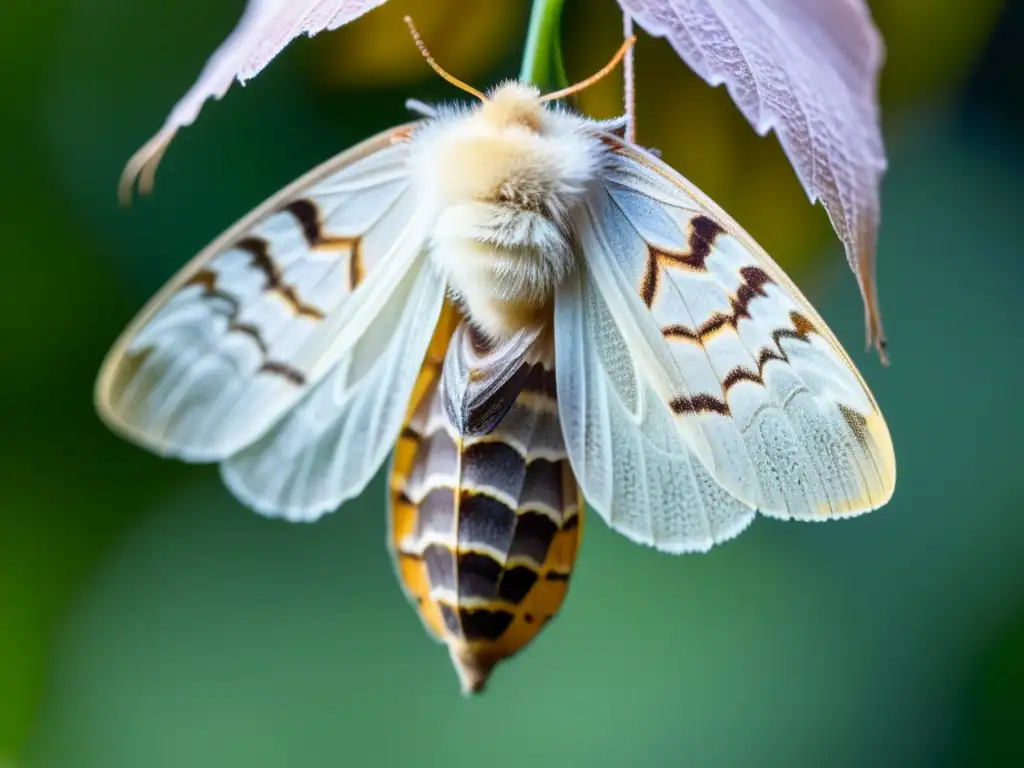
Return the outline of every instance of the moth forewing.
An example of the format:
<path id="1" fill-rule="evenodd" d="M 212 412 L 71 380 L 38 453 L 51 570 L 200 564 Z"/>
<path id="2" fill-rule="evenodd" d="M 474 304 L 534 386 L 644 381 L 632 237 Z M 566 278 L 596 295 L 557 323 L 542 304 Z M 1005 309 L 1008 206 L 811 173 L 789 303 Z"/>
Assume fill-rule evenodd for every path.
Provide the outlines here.
<path id="1" fill-rule="evenodd" d="M 632 155 L 635 159 L 684 192 L 700 206 L 751 254 L 774 282 L 796 303 L 805 319 L 811 321 L 806 329 L 823 338 L 846 369 L 856 380 L 869 405 L 855 415 L 843 414 L 847 421 L 859 417 L 864 424 L 849 424 L 851 430 L 870 437 L 875 443 L 870 455 L 881 463 L 876 465 L 882 481 L 881 496 L 854 499 L 849 512 L 868 511 L 882 506 L 890 500 L 894 491 L 896 476 L 895 453 L 889 430 L 875 397 L 852 359 L 826 322 L 788 275 L 753 237 L 707 195 L 691 182 L 658 158 L 624 145 L 624 154 Z"/>
<path id="2" fill-rule="evenodd" d="M 754 238 L 711 198 L 702 191 L 697 186 L 659 158 L 649 153 L 621 142 L 617 142 L 616 153 L 629 158 L 640 166 L 657 175 L 670 187 L 679 190 L 697 206 L 704 211 L 730 235 L 740 241 L 744 247 L 756 260 L 802 309 L 814 323 L 820 334 L 830 345 L 858 380 L 876 412 L 880 412 L 874 397 L 855 364 L 830 328 L 810 302 L 787 274 Z M 665 204 L 678 205 L 680 201 L 667 198 L 660 198 Z"/>
<path id="3" fill-rule="evenodd" d="M 102 365 L 95 387 L 95 404 L 102 419 L 118 434 L 154 452 L 197 461 L 221 460 L 259 437 L 318 378 L 345 349 L 339 345 L 355 343 L 359 333 L 339 333 L 338 314 L 345 314 L 346 295 L 353 292 L 354 262 L 364 258 L 358 227 L 341 225 L 342 236 L 325 228 L 334 212 L 325 209 L 335 196 L 354 197 L 363 188 L 407 186 L 404 143 L 415 124 L 408 124 L 387 131 L 344 152 L 301 177 L 236 223 L 193 258 L 147 303 L 118 339 Z M 260 377 L 257 396 L 236 398 L 257 410 L 244 420 L 226 418 L 215 434 L 203 435 L 197 426 L 191 435 L 176 438 L 168 431 L 189 423 L 188 418 L 202 419 L 210 398 L 173 418 L 160 418 L 148 396 L 171 393 L 192 374 L 188 356 L 198 356 L 196 345 L 161 349 L 159 337 L 147 352 L 146 343 L 164 312 L 164 340 L 174 338 L 172 330 L 199 321 L 199 304 L 207 314 L 195 344 L 208 345 L 213 354 L 245 355 L 248 365 L 258 359 L 268 375 Z M 389 270 L 374 270 L 363 293 L 387 289 L 404 265 L 392 263 Z M 326 191 L 323 202 L 307 198 L 310 190 L 354 169 L 347 187 Z M 331 344 L 304 345 L 316 329 L 331 331 Z M 136 376 L 153 360 L 163 363 L 145 378 Z M 361 315 L 364 327 L 375 307 L 370 304 Z M 420 251 L 420 242 L 406 248 L 409 259 Z M 180 380 L 176 384 L 160 373 L 165 368 Z M 342 311 L 324 311 L 327 301 L 334 302 Z M 307 291 L 299 290 L 299 279 L 308 281 Z M 357 219 L 365 219 L 365 212 L 356 205 Z M 282 242 L 287 254 L 273 252 Z M 290 336 L 286 324 L 300 333 Z M 315 294 L 316 304 L 305 293 Z"/>
<path id="4" fill-rule="evenodd" d="M 860 513 L 881 506 L 891 497 L 895 476 L 891 439 L 874 399 L 839 342 L 792 282 L 746 232 L 686 180 L 658 160 L 606 134 L 601 141 L 611 150 L 600 189 L 589 200 L 579 231 L 582 254 L 590 276 L 642 374 L 674 416 L 687 443 L 718 483 L 736 497 L 767 514 L 807 520 Z"/>

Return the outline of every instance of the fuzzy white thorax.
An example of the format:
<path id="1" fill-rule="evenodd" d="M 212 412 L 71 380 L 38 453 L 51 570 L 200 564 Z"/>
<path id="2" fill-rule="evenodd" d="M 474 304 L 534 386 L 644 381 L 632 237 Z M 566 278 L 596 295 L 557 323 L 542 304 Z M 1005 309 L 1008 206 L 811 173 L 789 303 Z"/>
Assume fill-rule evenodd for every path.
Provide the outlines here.
<path id="1" fill-rule="evenodd" d="M 471 321 L 482 332 L 498 340 L 546 317 L 558 283 L 576 267 L 570 222 L 573 209 L 581 204 L 600 168 L 603 146 L 595 134 L 593 121 L 541 103 L 537 88 L 511 81 L 492 90 L 487 101 L 469 108 L 443 108 L 412 138 L 412 176 L 423 205 L 427 206 L 434 221 L 429 246 L 433 257 Z"/>

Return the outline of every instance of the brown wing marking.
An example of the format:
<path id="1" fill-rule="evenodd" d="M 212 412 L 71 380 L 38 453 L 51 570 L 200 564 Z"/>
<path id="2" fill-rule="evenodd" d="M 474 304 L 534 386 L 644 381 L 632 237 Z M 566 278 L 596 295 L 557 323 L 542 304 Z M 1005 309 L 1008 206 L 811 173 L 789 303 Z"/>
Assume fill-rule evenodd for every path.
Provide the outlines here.
<path id="1" fill-rule="evenodd" d="M 308 198 L 291 201 L 283 208 L 293 215 L 299 223 L 308 245 L 314 250 L 334 250 L 346 252 L 349 258 L 349 289 L 354 291 L 364 278 L 365 272 L 362 260 L 361 238 L 331 235 L 324 232 L 322 216 L 316 204 Z"/>
<path id="2" fill-rule="evenodd" d="M 263 273 L 265 277 L 264 291 L 276 294 L 290 307 L 295 314 L 315 320 L 323 320 L 324 312 L 318 308 L 303 301 L 294 287 L 283 282 L 280 270 L 270 251 L 270 244 L 263 238 L 252 236 L 248 236 L 236 243 L 234 247 L 249 254 L 251 258 L 251 265 Z"/>
<path id="3" fill-rule="evenodd" d="M 705 215 L 699 214 L 691 218 L 687 251 L 671 252 L 648 246 L 648 257 L 647 266 L 638 291 L 647 308 L 652 307 L 658 291 L 661 270 L 665 268 L 678 268 L 699 271 L 707 271 L 706 261 L 710 254 L 715 240 L 724 230 L 717 222 Z"/>
<path id="4" fill-rule="evenodd" d="M 215 271 L 204 269 L 197 272 L 194 276 L 184 283 L 183 287 L 200 286 L 205 297 L 224 303 L 227 307 L 228 331 L 240 333 L 250 338 L 259 350 L 264 359 L 258 371 L 279 376 L 298 386 L 303 386 L 306 382 L 306 377 L 302 372 L 284 362 L 267 359 L 267 346 L 259 329 L 252 325 L 238 322 L 237 317 L 241 309 L 239 302 L 233 295 L 219 289 Z M 126 359 L 131 360 L 138 358 L 140 363 L 151 350 L 146 349 L 134 354 L 130 353 L 126 354 Z"/>

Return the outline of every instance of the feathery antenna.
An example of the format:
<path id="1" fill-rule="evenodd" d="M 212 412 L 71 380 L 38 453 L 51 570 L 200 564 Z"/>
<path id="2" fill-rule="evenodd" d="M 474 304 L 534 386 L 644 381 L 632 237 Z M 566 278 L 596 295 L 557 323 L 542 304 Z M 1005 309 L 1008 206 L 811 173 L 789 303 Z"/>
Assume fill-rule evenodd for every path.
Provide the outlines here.
<path id="1" fill-rule="evenodd" d="M 453 76 L 446 71 L 437 63 L 429 52 L 422 40 L 413 22 L 411 16 L 406 15 L 404 19 L 417 46 L 422 55 L 429 65 L 445 80 L 456 87 L 472 95 L 484 103 L 488 100 L 485 94 Z"/>
<path id="2" fill-rule="evenodd" d="M 612 72 L 637 40 L 634 34 L 622 44 L 610 62 L 595 74 L 579 82 L 564 89 L 547 94 L 541 97 L 540 101 L 545 102 L 560 99 L 583 90 L 599 81 Z"/>

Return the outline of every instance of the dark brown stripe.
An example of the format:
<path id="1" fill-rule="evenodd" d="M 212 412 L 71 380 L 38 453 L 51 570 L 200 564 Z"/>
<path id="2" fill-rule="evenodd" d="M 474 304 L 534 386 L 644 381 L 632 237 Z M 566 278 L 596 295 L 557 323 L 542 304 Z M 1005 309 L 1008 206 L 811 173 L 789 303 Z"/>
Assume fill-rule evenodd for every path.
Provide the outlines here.
<path id="1" fill-rule="evenodd" d="M 685 414 L 707 412 L 712 412 L 727 416 L 731 413 L 726 403 L 708 394 L 698 394 L 691 398 L 683 397 L 678 397 L 672 400 L 669 405 L 675 414 Z"/>
<path id="2" fill-rule="evenodd" d="M 568 582 L 570 578 L 570 574 L 554 571 L 548 571 L 545 575 L 545 579 L 548 581 Z"/>
<path id="3" fill-rule="evenodd" d="M 519 497 L 526 470 L 525 461 L 516 450 L 509 445 L 498 440 L 491 439 L 484 442 L 473 443 L 464 449 L 462 460 L 463 481 L 464 487 L 472 489 L 488 488 L 507 493 L 514 499 Z"/>
<path id="4" fill-rule="evenodd" d="M 473 609 L 459 608 L 459 616 L 461 623 L 463 636 L 468 640 L 481 640 L 498 641 L 512 623 L 514 616 L 511 612 L 505 610 Z"/>
<path id="5" fill-rule="evenodd" d="M 453 554 L 447 548 L 432 546 L 427 551 L 425 558 L 431 585 L 454 590 L 457 580 L 459 600 L 502 600 L 512 604 L 519 604 L 527 595 L 539 578 L 536 571 L 524 565 L 518 565 L 506 570 L 501 562 L 486 554 L 475 552 L 465 552 L 458 555 L 457 561 L 453 560 Z M 454 561 L 456 571 L 451 570 Z"/>
<path id="6" fill-rule="evenodd" d="M 740 269 L 742 284 L 738 287 L 735 298 L 730 296 L 731 314 L 716 313 L 694 330 L 681 325 L 672 325 L 662 328 L 662 334 L 667 339 L 680 338 L 699 343 L 703 343 L 706 338 L 727 326 L 736 329 L 741 318 L 750 318 L 749 308 L 754 297 L 766 297 L 764 286 L 774 282 L 766 272 L 759 267 L 749 266 Z"/>
<path id="7" fill-rule="evenodd" d="M 256 326 L 250 324 L 238 323 L 231 321 L 226 329 L 230 332 L 238 332 L 251 338 L 260 350 L 262 356 L 266 358 L 268 350 L 260 332 Z"/>
<path id="8" fill-rule="evenodd" d="M 838 404 L 838 408 L 845 422 L 859 444 L 863 448 L 868 449 L 868 438 L 867 419 L 861 414 L 842 404 Z"/>
<path id="9" fill-rule="evenodd" d="M 751 266 L 740 268 L 740 274 L 743 282 L 737 290 L 735 299 L 731 301 L 733 311 L 729 321 L 734 328 L 741 317 L 749 318 L 749 307 L 752 300 L 757 296 L 766 297 L 764 286 L 775 283 L 761 267 Z"/>
<path id="10" fill-rule="evenodd" d="M 675 266 L 693 270 L 706 271 L 706 261 L 713 247 L 715 239 L 725 231 L 717 222 L 701 213 L 691 219 L 688 240 L 688 253 L 674 253 L 660 250 L 649 245 L 647 266 L 641 284 L 640 295 L 647 306 L 652 307 L 657 292 L 661 267 Z"/>
<path id="11" fill-rule="evenodd" d="M 762 366 L 759 361 L 759 371 L 755 372 L 741 366 L 738 366 L 729 371 L 722 381 L 723 390 L 727 392 L 734 386 L 739 383 L 745 381 L 763 385 L 763 380 L 760 374 L 760 370 Z"/>
<path id="12" fill-rule="evenodd" d="M 658 285 L 661 266 L 658 251 L 648 246 L 647 266 L 642 281 L 640 295 L 645 304 L 648 308 L 652 307 L 656 296 Z"/>
<path id="13" fill-rule="evenodd" d="M 528 465 L 526 475 L 522 482 L 522 488 L 519 494 L 520 506 L 527 506 L 532 503 L 540 503 L 548 506 L 555 510 L 561 510 L 563 505 L 562 482 L 563 465 L 561 460 L 553 461 L 543 458 L 534 458 Z"/>
<path id="14" fill-rule="evenodd" d="M 235 247 L 249 254 L 251 258 L 251 265 L 263 272 L 265 277 L 264 291 L 270 291 L 276 289 L 282 284 L 279 272 L 269 253 L 269 245 L 266 240 L 256 237 L 246 237 L 238 242 Z"/>
<path id="15" fill-rule="evenodd" d="M 184 284 L 184 286 L 192 286 L 196 285 L 200 286 L 204 289 L 204 293 L 212 295 L 218 295 L 233 304 L 238 304 L 235 298 L 229 295 L 220 293 L 217 287 L 217 274 L 213 270 L 207 269 L 201 269 L 191 276 Z"/>
<path id="16" fill-rule="evenodd" d="M 498 584 L 503 570 L 502 564 L 489 555 L 477 552 L 459 553 L 457 565 L 458 571 L 458 598 L 463 599 L 472 599 L 493 600 L 497 595 Z"/>
<path id="17" fill-rule="evenodd" d="M 702 335 L 700 329 L 696 330 L 692 330 L 686 326 L 679 324 L 673 324 L 661 328 L 661 332 L 664 338 L 669 340 L 674 339 L 683 339 L 698 343 L 702 343 Z"/>
<path id="18" fill-rule="evenodd" d="M 741 382 L 745 381 L 764 386 L 763 372 L 767 363 L 773 360 L 789 363 L 789 359 L 781 344 L 781 340 L 787 338 L 810 344 L 809 333 L 816 333 L 816 329 L 808 320 L 798 313 L 790 312 L 790 318 L 794 325 L 793 329 L 776 329 L 771 334 L 774 345 L 774 349 L 770 347 L 762 347 L 758 353 L 756 372 L 741 366 L 734 367 L 724 378 L 722 383 L 723 391 L 727 393 L 732 387 Z"/>
<path id="19" fill-rule="evenodd" d="M 545 515 L 534 512 L 527 512 L 518 516 L 516 523 L 514 537 L 508 549 L 508 558 L 526 557 L 531 559 L 539 565 L 545 561 L 551 543 L 558 528 L 555 522 Z"/>
<path id="20" fill-rule="evenodd" d="M 525 598 L 538 580 L 538 574 L 532 569 L 523 565 L 517 565 L 503 572 L 499 584 L 498 597 L 516 605 L 520 604 Z"/>
<path id="21" fill-rule="evenodd" d="M 298 221 L 308 245 L 313 249 L 342 248 L 349 250 L 349 289 L 353 290 L 361 283 L 364 276 L 362 261 L 361 238 L 325 236 L 320 211 L 310 199 L 296 199 L 280 209 L 291 214 Z"/>
<path id="22" fill-rule="evenodd" d="M 362 243 L 362 239 L 356 239 L 352 243 L 349 255 L 349 290 L 354 291 L 362 281 L 365 275 L 363 264 Z"/>
<path id="23" fill-rule="evenodd" d="M 418 444 L 422 439 L 423 436 L 414 428 L 410 425 L 405 425 L 402 430 L 399 437 L 399 440 L 406 439 Z"/>
<path id="24" fill-rule="evenodd" d="M 296 369 L 284 363 L 272 361 L 265 361 L 259 370 L 261 373 L 268 373 L 280 376 L 284 378 L 297 386 L 302 386 L 307 382 L 304 374 Z"/>
<path id="25" fill-rule="evenodd" d="M 200 286 L 203 290 L 203 297 L 220 300 L 228 305 L 228 318 L 229 324 L 233 323 L 240 311 L 240 303 L 236 297 L 220 289 L 218 285 L 217 273 L 208 269 L 203 269 L 196 273 L 184 283 L 183 287 L 194 286 Z"/>
<path id="26" fill-rule="evenodd" d="M 762 347 L 758 353 L 756 372 L 739 365 L 726 374 L 722 381 L 723 394 L 727 394 L 732 387 L 744 381 L 764 386 L 763 372 L 767 363 L 773 360 L 789 363 L 789 359 L 781 344 L 782 339 L 787 338 L 809 343 L 809 334 L 818 332 L 813 324 L 806 318 L 796 312 L 791 312 L 790 317 L 794 327 L 790 329 L 777 329 L 772 332 L 773 347 Z M 726 402 L 708 394 L 700 394 L 691 398 L 679 397 L 670 402 L 670 406 L 675 413 L 680 414 L 703 412 L 714 412 L 730 416 L 730 411 Z"/>
<path id="27" fill-rule="evenodd" d="M 298 222 L 303 232 L 304 237 L 310 247 L 315 247 L 321 242 L 321 226 L 319 210 L 313 202 L 307 199 L 297 199 L 285 205 L 282 210 L 290 213 Z"/>
<path id="28" fill-rule="evenodd" d="M 252 339 L 257 346 L 264 361 L 259 369 L 260 372 L 269 373 L 282 376 L 298 386 L 304 385 L 306 381 L 304 374 L 286 363 L 267 360 L 268 349 L 259 329 L 254 325 L 235 322 L 240 309 L 239 301 L 233 296 L 220 289 L 217 284 L 217 274 L 212 270 L 204 269 L 197 272 L 185 282 L 184 286 L 201 286 L 205 297 L 221 300 L 229 305 L 227 331 L 240 333 Z"/>
<path id="29" fill-rule="evenodd" d="M 500 501 L 484 494 L 462 490 L 458 518 L 458 539 L 460 547 L 486 547 L 502 552 L 508 551 L 516 526 L 517 518 L 515 512 Z"/>
<path id="30" fill-rule="evenodd" d="M 264 292 L 274 292 L 281 296 L 297 315 L 304 316 L 319 320 L 324 318 L 323 312 L 314 306 L 306 304 L 301 300 L 293 287 L 282 282 L 281 275 L 277 266 L 269 252 L 269 243 L 262 238 L 248 237 L 237 242 L 234 247 L 249 254 L 251 258 L 251 265 L 261 271 L 265 277 Z"/>

